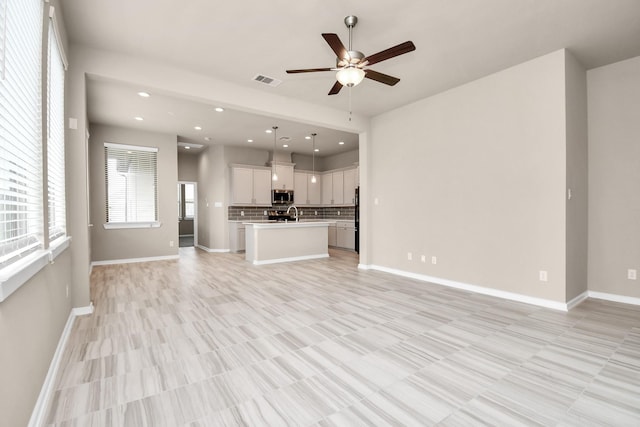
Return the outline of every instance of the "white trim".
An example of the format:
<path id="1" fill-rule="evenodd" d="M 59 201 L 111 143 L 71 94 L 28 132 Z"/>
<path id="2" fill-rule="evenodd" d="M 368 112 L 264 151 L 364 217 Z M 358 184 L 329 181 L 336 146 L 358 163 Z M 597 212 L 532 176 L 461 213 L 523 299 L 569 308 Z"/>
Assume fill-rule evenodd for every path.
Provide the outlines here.
<path id="1" fill-rule="evenodd" d="M 110 230 L 113 229 L 134 229 L 153 228 L 157 228 L 161 227 L 161 222 L 157 221 L 149 221 L 147 222 L 118 222 L 104 223 L 103 225 L 104 229 Z"/>
<path id="2" fill-rule="evenodd" d="M 118 149 L 127 150 L 143 151 L 152 152 L 156 152 L 156 154 L 159 150 L 158 147 L 140 146 L 129 145 L 125 144 L 121 144 L 108 142 L 104 142 L 104 147 L 114 148 Z"/>
<path id="3" fill-rule="evenodd" d="M 211 249 L 202 245 L 197 244 L 196 247 L 209 253 L 227 253 L 231 252 L 230 249 Z"/>
<path id="4" fill-rule="evenodd" d="M 414 279 L 472 292 L 520 302 L 561 311 L 568 311 L 568 307 L 566 303 L 559 302 L 535 297 L 488 288 L 476 285 L 459 282 L 420 274 L 403 271 L 381 266 L 373 265 L 369 265 L 361 269 L 369 269 L 376 270 Z"/>
<path id="5" fill-rule="evenodd" d="M 93 261 L 91 264 L 91 269 L 94 266 L 107 265 L 126 264 L 130 263 L 151 262 L 157 261 L 174 260 L 179 259 L 179 255 L 170 255 L 166 256 L 148 257 L 141 258 L 137 258 L 119 259 L 111 260 Z"/>
<path id="6" fill-rule="evenodd" d="M 192 237 L 195 235 L 193 234 L 182 234 L 184 235 L 179 235 L 179 237 Z"/>
<path id="7" fill-rule="evenodd" d="M 94 306 L 92 301 L 89 306 L 81 307 L 77 307 L 72 309 L 72 313 L 76 316 L 91 315 L 94 311 Z"/>
<path id="8" fill-rule="evenodd" d="M 66 52 L 63 45 L 61 35 L 59 28 L 58 22 L 56 17 L 55 8 L 54 6 L 50 5 L 49 16 L 51 20 L 56 39 L 56 40 L 65 71 L 68 70 L 68 61 L 67 57 Z"/>
<path id="9" fill-rule="evenodd" d="M 589 297 L 588 291 L 584 291 L 584 292 L 577 296 L 572 299 L 566 303 L 567 308 L 567 312 L 568 311 L 572 309 L 581 303 Z"/>
<path id="10" fill-rule="evenodd" d="M 66 347 L 76 317 L 80 315 L 89 314 L 93 313 L 93 304 L 88 307 L 73 308 L 70 313 L 67 321 L 60 338 L 38 397 L 30 418 L 28 425 L 30 427 L 38 427 L 43 425 L 49 401 L 53 392 L 56 377 L 62 360 L 62 356 Z"/>
<path id="11" fill-rule="evenodd" d="M 0 271 L 0 302 L 2 302 L 29 280 L 48 264 L 50 255 L 50 251 L 46 250 L 39 250 L 11 264 Z"/>
<path id="12" fill-rule="evenodd" d="M 69 247 L 72 239 L 70 236 L 63 236 L 56 239 L 50 243 L 49 251 L 50 251 L 49 261 L 52 262 L 63 252 Z"/>
<path id="13" fill-rule="evenodd" d="M 328 254 L 323 254 L 311 255 L 295 257 L 282 258 L 266 260 L 255 260 L 251 263 L 254 265 L 263 265 L 279 263 L 307 260 L 315 259 L 328 258 L 330 254 L 326 253 Z"/>
<path id="14" fill-rule="evenodd" d="M 594 291 L 588 291 L 588 297 L 592 298 L 622 303 L 633 305 L 640 305 L 640 298 L 621 295 L 617 294 L 613 294 Z"/>

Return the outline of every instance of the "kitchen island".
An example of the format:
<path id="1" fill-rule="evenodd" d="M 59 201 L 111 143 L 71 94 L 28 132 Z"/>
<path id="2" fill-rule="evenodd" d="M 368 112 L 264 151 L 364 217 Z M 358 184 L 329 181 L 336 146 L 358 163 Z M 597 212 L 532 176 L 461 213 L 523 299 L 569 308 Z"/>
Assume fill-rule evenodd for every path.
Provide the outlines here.
<path id="1" fill-rule="evenodd" d="M 295 222 L 260 223 L 245 223 L 246 254 L 245 259 L 255 265 L 285 262 L 329 257 L 328 250 L 328 227 L 331 222 Z"/>

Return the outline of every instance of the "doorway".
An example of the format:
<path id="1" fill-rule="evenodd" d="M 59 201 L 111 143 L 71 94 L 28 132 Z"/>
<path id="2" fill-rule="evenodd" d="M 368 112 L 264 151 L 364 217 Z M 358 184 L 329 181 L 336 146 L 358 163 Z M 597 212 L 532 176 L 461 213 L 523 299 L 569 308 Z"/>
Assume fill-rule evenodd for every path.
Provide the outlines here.
<path id="1" fill-rule="evenodd" d="M 178 181 L 178 218 L 179 240 L 179 247 L 193 247 L 197 246 L 197 203 L 196 199 L 197 189 L 197 182 Z"/>

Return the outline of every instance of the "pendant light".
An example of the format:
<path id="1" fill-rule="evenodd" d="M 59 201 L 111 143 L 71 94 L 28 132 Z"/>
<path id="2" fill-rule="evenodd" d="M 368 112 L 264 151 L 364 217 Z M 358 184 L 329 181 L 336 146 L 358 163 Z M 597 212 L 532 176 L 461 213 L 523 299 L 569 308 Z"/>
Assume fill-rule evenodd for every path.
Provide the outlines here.
<path id="1" fill-rule="evenodd" d="M 272 165 L 273 169 L 272 174 L 272 181 L 278 181 L 278 177 L 276 171 L 276 147 L 277 131 L 278 127 L 276 126 L 272 126 L 274 138 L 273 151 L 273 158 Z"/>
<path id="2" fill-rule="evenodd" d="M 317 181 L 315 174 L 315 136 L 317 135 L 316 133 L 312 133 L 313 150 L 312 155 L 312 161 L 313 173 L 311 179 L 311 183 L 315 184 Z"/>

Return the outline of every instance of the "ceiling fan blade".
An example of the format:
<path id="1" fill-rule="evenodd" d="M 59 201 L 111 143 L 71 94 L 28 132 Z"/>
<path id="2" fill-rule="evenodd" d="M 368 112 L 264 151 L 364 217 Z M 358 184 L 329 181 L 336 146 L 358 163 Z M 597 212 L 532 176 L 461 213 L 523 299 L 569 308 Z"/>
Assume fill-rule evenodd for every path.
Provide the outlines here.
<path id="1" fill-rule="evenodd" d="M 336 81 L 335 83 L 329 92 L 328 95 L 333 95 L 338 94 L 343 86 L 342 85 L 339 81 Z"/>
<path id="2" fill-rule="evenodd" d="M 331 71 L 334 69 L 330 68 L 314 68 L 310 69 L 300 69 L 290 70 L 286 70 L 286 73 L 292 74 L 293 73 L 299 73 L 316 72 Z"/>
<path id="3" fill-rule="evenodd" d="M 398 83 L 400 79 L 386 74 L 380 73 L 370 69 L 366 69 L 365 72 L 365 77 L 374 80 L 388 85 L 393 86 Z"/>
<path id="4" fill-rule="evenodd" d="M 333 33 L 323 33 L 322 36 L 332 49 L 337 56 L 337 57 L 341 59 L 348 58 L 347 50 L 337 35 Z"/>
<path id="5" fill-rule="evenodd" d="M 362 61 L 368 64 L 366 65 L 371 65 L 412 51 L 414 51 L 416 48 L 412 41 L 408 41 L 392 47 L 367 57 Z"/>

